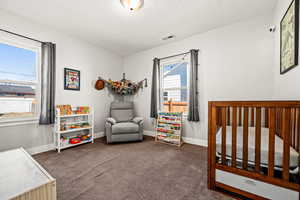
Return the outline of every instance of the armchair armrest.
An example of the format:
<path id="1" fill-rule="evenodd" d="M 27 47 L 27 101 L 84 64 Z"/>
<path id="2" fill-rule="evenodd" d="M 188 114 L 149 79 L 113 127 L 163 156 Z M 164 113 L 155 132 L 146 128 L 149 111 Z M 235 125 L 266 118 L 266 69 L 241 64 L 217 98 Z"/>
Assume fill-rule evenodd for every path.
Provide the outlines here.
<path id="1" fill-rule="evenodd" d="M 137 124 L 141 124 L 139 123 L 143 122 L 143 118 L 141 117 L 134 117 L 132 121 Z"/>
<path id="2" fill-rule="evenodd" d="M 117 123 L 115 119 L 110 117 L 111 118 L 107 118 L 106 121 L 107 122 L 111 124 L 112 125 L 116 124 Z"/>

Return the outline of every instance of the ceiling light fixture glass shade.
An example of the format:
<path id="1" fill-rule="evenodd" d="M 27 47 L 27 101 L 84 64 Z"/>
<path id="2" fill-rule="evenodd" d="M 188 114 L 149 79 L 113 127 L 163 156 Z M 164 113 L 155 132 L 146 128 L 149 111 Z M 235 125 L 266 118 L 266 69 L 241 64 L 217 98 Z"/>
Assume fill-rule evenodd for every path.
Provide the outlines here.
<path id="1" fill-rule="evenodd" d="M 127 9 L 131 10 L 129 11 L 134 11 L 138 10 L 143 7 L 144 3 L 144 0 L 120 0 L 120 1 L 124 8 L 125 7 Z"/>

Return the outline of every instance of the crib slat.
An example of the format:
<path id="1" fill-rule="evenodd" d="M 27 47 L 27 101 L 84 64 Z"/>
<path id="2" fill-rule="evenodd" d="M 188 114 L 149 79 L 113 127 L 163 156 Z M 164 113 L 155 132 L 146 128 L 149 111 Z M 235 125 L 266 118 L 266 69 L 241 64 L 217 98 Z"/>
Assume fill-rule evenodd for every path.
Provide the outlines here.
<path id="1" fill-rule="evenodd" d="M 291 125 L 290 130 L 289 144 L 292 146 L 293 146 L 293 136 L 294 122 L 294 109 L 291 109 L 290 116 L 290 127 Z"/>
<path id="2" fill-rule="evenodd" d="M 255 115 L 255 109 L 253 106 L 251 109 L 251 127 L 254 127 Z"/>
<path id="3" fill-rule="evenodd" d="M 230 111 L 230 107 L 228 107 L 227 110 L 227 124 L 229 127 L 231 123 L 230 119 L 231 115 L 230 117 L 231 114 Z"/>
<path id="4" fill-rule="evenodd" d="M 260 171 L 261 155 L 261 108 L 257 108 L 256 111 L 256 120 L 255 137 L 255 171 L 259 172 Z"/>
<path id="5" fill-rule="evenodd" d="M 237 108 L 235 107 L 233 107 L 232 114 L 232 151 L 231 155 L 232 161 L 232 167 L 236 167 L 236 153 L 237 149 L 236 151 L 237 145 Z"/>
<path id="6" fill-rule="evenodd" d="M 275 131 L 278 136 L 280 136 L 281 132 L 280 129 L 280 125 L 279 125 L 281 121 L 280 122 L 279 110 L 277 107 L 275 110 L 275 120 L 276 118 L 275 125 Z"/>
<path id="7" fill-rule="evenodd" d="M 277 118 L 276 123 L 276 134 L 280 137 L 282 138 L 283 134 L 282 136 L 282 110 L 284 109 L 280 108 L 277 108 L 276 111 L 276 116 L 277 116 L 276 120 Z"/>
<path id="8" fill-rule="evenodd" d="M 210 189 L 214 189 L 215 187 L 215 175 L 216 169 L 215 171 L 216 159 L 216 136 L 217 128 L 219 121 L 219 119 L 218 114 L 219 114 L 218 110 L 216 106 L 213 106 L 211 102 L 209 102 L 209 121 L 208 128 L 209 132 L 208 137 L 208 163 L 209 163 L 207 168 L 208 172 L 209 175 L 207 180 L 208 184 L 208 186 Z"/>
<path id="9" fill-rule="evenodd" d="M 297 148 L 297 141 L 298 143 L 297 138 L 297 108 L 294 108 L 294 123 L 293 138 L 294 142 L 293 146 L 296 150 Z"/>
<path id="10" fill-rule="evenodd" d="M 216 108 L 217 116 L 217 127 L 220 127 L 222 123 L 221 109 L 222 108 Z"/>
<path id="11" fill-rule="evenodd" d="M 242 109 L 243 108 L 239 107 L 239 117 L 238 121 L 239 119 L 238 125 L 241 126 L 242 124 Z"/>
<path id="12" fill-rule="evenodd" d="M 298 153 L 299 149 L 298 148 L 299 144 L 299 132 L 298 134 L 299 128 L 299 114 L 298 110 L 299 112 L 298 108 L 295 108 L 295 147 L 294 147 Z"/>
<path id="13" fill-rule="evenodd" d="M 296 131 L 297 137 L 297 147 L 296 148 L 297 152 L 299 152 L 300 142 L 300 111 L 298 107 L 297 110 L 297 133 Z M 299 172 L 300 174 L 300 169 Z M 300 159 L 299 160 L 300 162 Z"/>
<path id="14" fill-rule="evenodd" d="M 265 108 L 265 123 L 264 127 L 268 128 L 269 126 L 269 112 L 268 108 Z"/>
<path id="15" fill-rule="evenodd" d="M 223 165 L 227 164 L 226 163 L 226 107 L 223 107 L 221 111 L 222 113 L 222 137 L 221 150 L 222 148 L 221 155 L 221 160 Z"/>
<path id="16" fill-rule="evenodd" d="M 244 169 L 247 169 L 248 167 L 248 136 L 249 120 L 249 111 L 248 107 L 244 107 L 244 113 L 243 130 L 243 161 L 242 165 Z"/>
<path id="17" fill-rule="evenodd" d="M 292 140 L 291 138 L 292 143 L 292 147 L 295 148 L 296 148 L 296 117 L 297 119 L 296 112 L 296 108 L 293 108 L 292 111 L 292 121 L 291 119 L 292 126 L 292 130 L 291 134 L 292 132 L 292 138 L 291 136 Z"/>
<path id="18" fill-rule="evenodd" d="M 300 131 L 299 133 L 300 129 L 300 120 L 299 122 L 300 118 L 300 112 L 299 108 L 295 109 L 297 110 L 297 133 L 296 131 L 297 135 L 297 149 L 296 149 L 298 153 L 298 169 L 300 169 L 300 156 L 299 152 L 300 136 Z M 298 170 L 298 177 L 300 177 L 300 170 Z"/>
<path id="19" fill-rule="evenodd" d="M 283 122 L 282 126 L 283 142 L 283 179 L 285 180 L 289 180 L 289 170 L 290 152 L 290 125 L 291 109 L 289 108 L 284 108 L 283 113 Z"/>
<path id="20" fill-rule="evenodd" d="M 269 136 L 268 153 L 268 176 L 273 177 L 274 175 L 274 165 L 275 147 L 275 132 L 276 118 L 275 108 L 270 108 L 269 111 L 270 115 L 269 132 Z"/>

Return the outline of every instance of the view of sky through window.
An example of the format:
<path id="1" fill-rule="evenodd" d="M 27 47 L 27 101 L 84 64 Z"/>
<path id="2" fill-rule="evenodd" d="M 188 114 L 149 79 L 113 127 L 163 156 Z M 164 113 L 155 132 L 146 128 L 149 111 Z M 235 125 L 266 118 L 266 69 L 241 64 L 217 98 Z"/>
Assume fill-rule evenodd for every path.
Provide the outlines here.
<path id="1" fill-rule="evenodd" d="M 186 101 L 187 99 L 187 63 L 185 62 L 177 62 L 179 63 L 175 63 L 163 66 L 163 86 L 164 90 L 170 94 L 168 100 L 169 99 L 172 98 L 173 101 Z"/>
<path id="2" fill-rule="evenodd" d="M 188 91 L 187 82 L 188 74 L 187 76 L 188 70 L 188 63 L 183 61 L 183 62 L 178 61 L 180 62 L 176 62 L 168 64 L 162 65 L 162 96 L 163 103 L 162 107 L 163 111 L 170 112 L 181 112 L 186 113 L 187 111 L 187 105 Z"/>
<path id="3" fill-rule="evenodd" d="M 37 110 L 36 89 L 37 80 L 36 71 L 36 67 L 37 53 L 33 51 L 27 49 L 1 43 L 0 44 L 0 119 L 12 118 L 33 117 Z"/>
<path id="4" fill-rule="evenodd" d="M 36 53 L 33 51 L 1 43 L 0 44 L 0 80 L 24 81 L 35 81 L 36 77 Z"/>

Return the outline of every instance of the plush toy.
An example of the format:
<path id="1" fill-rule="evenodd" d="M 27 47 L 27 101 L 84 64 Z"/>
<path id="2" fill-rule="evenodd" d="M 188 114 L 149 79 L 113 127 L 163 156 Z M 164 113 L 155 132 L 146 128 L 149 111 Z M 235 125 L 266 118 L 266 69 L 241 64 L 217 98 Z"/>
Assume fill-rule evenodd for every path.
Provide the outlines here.
<path id="1" fill-rule="evenodd" d="M 125 79 L 125 72 L 123 75 L 123 79 L 119 81 L 113 81 L 110 79 L 107 81 L 99 77 L 99 79 L 103 80 L 108 88 L 115 93 L 123 96 L 128 95 L 132 95 L 136 94 L 139 90 L 140 89 L 148 86 L 146 77 L 145 79 L 141 81 L 136 83 L 129 80 Z"/>
<path id="2" fill-rule="evenodd" d="M 81 138 L 82 141 L 90 140 L 91 136 L 89 135 L 82 135 Z"/>

